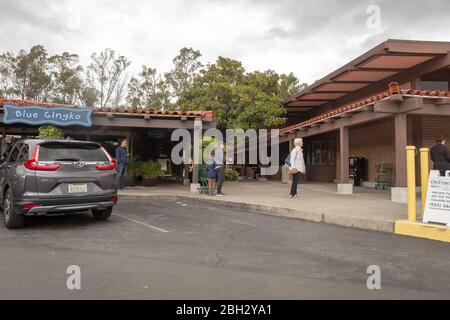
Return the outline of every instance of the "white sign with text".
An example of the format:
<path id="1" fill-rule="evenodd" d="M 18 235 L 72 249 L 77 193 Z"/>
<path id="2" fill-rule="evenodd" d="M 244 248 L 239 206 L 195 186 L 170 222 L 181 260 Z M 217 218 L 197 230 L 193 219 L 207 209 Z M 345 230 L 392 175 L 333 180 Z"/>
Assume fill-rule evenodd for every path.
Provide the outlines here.
<path id="1" fill-rule="evenodd" d="M 426 200 L 426 204 L 423 218 L 423 222 L 426 223 L 432 222 L 445 224 L 450 227 L 450 171 L 446 172 L 445 176 L 440 176 L 439 171 L 433 169 L 430 173 L 428 184 L 428 190 Z"/>

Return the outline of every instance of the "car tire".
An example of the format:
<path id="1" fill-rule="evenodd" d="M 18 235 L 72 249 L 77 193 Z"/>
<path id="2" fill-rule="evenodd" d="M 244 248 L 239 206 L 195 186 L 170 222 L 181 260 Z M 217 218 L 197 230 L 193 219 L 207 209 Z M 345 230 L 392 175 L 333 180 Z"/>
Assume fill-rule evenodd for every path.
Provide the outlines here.
<path id="1" fill-rule="evenodd" d="M 100 220 L 107 220 L 110 216 L 112 212 L 113 208 L 111 206 L 110 208 L 104 209 L 94 209 L 93 208 L 92 213 L 95 219 Z"/>
<path id="2" fill-rule="evenodd" d="M 3 202 L 3 218 L 5 227 L 9 229 L 16 229 L 21 228 L 24 226 L 25 222 L 25 216 L 22 214 L 17 214 L 14 210 L 14 204 L 12 198 L 12 193 L 11 189 L 8 189 L 5 194 Z"/>

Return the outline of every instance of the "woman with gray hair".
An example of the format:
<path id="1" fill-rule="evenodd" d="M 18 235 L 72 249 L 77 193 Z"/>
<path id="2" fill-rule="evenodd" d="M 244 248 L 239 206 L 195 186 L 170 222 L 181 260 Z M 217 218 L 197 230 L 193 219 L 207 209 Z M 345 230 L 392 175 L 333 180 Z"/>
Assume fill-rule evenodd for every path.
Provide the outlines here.
<path id="1" fill-rule="evenodd" d="M 297 187 L 300 175 L 305 173 L 305 166 L 303 152 L 303 138 L 296 138 L 294 141 L 294 147 L 290 153 L 290 162 L 289 171 L 292 175 L 292 183 L 290 193 L 291 198 L 302 198 L 297 192 Z"/>

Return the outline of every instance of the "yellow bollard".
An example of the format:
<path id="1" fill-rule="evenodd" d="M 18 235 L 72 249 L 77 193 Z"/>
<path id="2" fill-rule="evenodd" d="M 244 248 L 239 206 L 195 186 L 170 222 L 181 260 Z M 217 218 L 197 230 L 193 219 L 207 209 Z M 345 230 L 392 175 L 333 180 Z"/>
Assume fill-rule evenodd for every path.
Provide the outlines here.
<path id="1" fill-rule="evenodd" d="M 406 146 L 407 173 L 407 181 L 408 203 L 408 221 L 416 221 L 416 193 L 415 170 L 415 154 L 416 146 Z"/>
<path id="2" fill-rule="evenodd" d="M 427 190 L 428 186 L 429 166 L 429 149 L 427 148 L 420 148 L 420 158 L 421 180 L 421 194 L 422 206 L 421 210 L 422 216 L 422 218 L 424 213 L 426 202 Z"/>

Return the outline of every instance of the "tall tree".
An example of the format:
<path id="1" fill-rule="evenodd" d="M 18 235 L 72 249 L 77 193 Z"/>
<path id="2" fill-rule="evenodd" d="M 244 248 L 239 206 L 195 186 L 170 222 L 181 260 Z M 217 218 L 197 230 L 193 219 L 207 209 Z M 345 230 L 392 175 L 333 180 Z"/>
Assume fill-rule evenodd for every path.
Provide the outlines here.
<path id="1" fill-rule="evenodd" d="M 83 85 L 82 73 L 83 69 L 79 63 L 78 55 L 65 52 L 63 54 L 50 57 L 49 61 L 52 67 L 52 74 L 53 88 L 51 96 L 52 102 L 67 104 L 76 104 L 82 101 L 81 100 Z"/>
<path id="2" fill-rule="evenodd" d="M 304 83 L 300 83 L 299 79 L 292 73 L 292 72 L 288 74 L 281 74 L 280 77 L 280 97 L 282 101 L 284 101 L 289 97 L 294 94 L 306 88 L 308 84 Z"/>
<path id="3" fill-rule="evenodd" d="M 216 63 L 207 65 L 194 80 L 193 86 L 185 91 L 179 99 L 179 103 L 183 109 L 205 109 L 214 111 L 218 127 L 223 128 L 242 128 L 240 129 L 271 127 L 282 125 L 285 121 L 283 115 L 285 111 L 280 102 L 279 91 L 279 77 L 274 71 L 246 73 L 241 62 L 227 58 L 219 57 Z"/>
<path id="4" fill-rule="evenodd" d="M 144 65 L 141 72 L 140 72 L 137 77 L 132 77 L 128 85 L 128 91 L 127 102 L 133 107 L 142 107 L 155 109 L 170 108 L 170 94 L 167 82 L 163 79 L 161 75 L 157 73 L 156 69 L 147 67 Z"/>
<path id="5" fill-rule="evenodd" d="M 48 100 L 52 88 L 52 84 L 51 68 L 48 59 L 48 55 L 44 47 L 39 44 L 31 48 L 29 52 L 22 50 L 16 55 L 10 52 L 7 52 L 0 55 L 0 76 L 4 94 L 21 99 L 44 100 Z"/>
<path id="6" fill-rule="evenodd" d="M 121 55 L 117 56 L 114 50 L 110 49 L 106 49 L 99 53 L 93 53 L 91 56 L 92 63 L 88 65 L 87 75 L 88 83 L 92 93 L 95 89 L 99 95 L 98 99 L 100 103 L 100 107 L 110 106 L 113 99 L 113 96 L 120 82 L 121 77 L 124 71 L 131 63 L 126 57 Z"/>
<path id="7" fill-rule="evenodd" d="M 178 55 L 173 59 L 174 68 L 166 74 L 166 78 L 172 89 L 172 93 L 175 98 L 180 97 L 183 92 L 193 85 L 194 78 L 198 73 L 198 72 L 203 66 L 199 59 L 201 55 L 200 51 L 185 47 L 180 50 Z"/>

